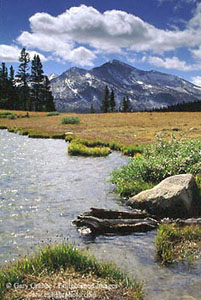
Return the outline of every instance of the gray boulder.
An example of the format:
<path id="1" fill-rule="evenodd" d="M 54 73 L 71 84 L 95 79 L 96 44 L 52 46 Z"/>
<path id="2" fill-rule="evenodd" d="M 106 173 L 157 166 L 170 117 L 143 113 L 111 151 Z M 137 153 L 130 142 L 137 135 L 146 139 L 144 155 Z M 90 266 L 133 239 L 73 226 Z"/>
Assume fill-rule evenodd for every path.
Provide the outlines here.
<path id="1" fill-rule="evenodd" d="M 148 190 L 143 191 L 128 200 L 126 204 L 131 207 L 137 209 L 145 209 L 147 212 L 160 217 L 166 217 L 177 218 L 197 216 L 201 213 L 201 201 L 196 183 L 194 177 L 190 174 L 180 174 L 182 175 L 177 175 L 166 178 L 153 188 Z"/>

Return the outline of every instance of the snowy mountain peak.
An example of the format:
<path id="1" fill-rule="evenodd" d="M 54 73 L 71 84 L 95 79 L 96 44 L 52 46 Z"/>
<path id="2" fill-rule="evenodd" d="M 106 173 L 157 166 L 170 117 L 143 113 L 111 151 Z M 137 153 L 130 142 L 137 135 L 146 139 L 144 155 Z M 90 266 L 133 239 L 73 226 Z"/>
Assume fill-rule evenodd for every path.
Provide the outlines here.
<path id="1" fill-rule="evenodd" d="M 51 80 L 58 77 L 58 75 L 54 73 L 51 73 L 48 77 L 48 78 L 51 82 Z"/>
<path id="2" fill-rule="evenodd" d="M 197 100 L 201 100 L 201 91 L 195 85 L 176 76 L 152 70 L 153 71 L 145 71 L 137 69 L 127 64 L 117 60 L 111 60 L 98 67 L 88 70 L 75 67 L 71 68 L 50 82 L 57 110 L 61 111 L 90 112 L 91 103 L 96 111 L 100 111 L 100 107 L 102 103 L 105 86 L 107 85 L 111 91 L 113 89 L 115 96 L 116 106 L 118 109 L 124 96 L 128 96 L 131 102 L 133 110 L 141 110 L 170 105 L 182 102 L 188 102 Z"/>

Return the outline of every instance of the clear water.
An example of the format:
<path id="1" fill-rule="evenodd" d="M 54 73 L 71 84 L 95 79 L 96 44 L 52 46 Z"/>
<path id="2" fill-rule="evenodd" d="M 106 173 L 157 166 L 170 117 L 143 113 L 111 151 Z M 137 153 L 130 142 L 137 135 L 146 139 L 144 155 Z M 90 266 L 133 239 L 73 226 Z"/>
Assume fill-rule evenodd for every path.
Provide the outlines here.
<path id="1" fill-rule="evenodd" d="M 80 235 L 75 226 L 72 225 L 72 221 L 77 215 L 94 207 L 114 209 L 125 209 L 121 204 L 120 199 L 113 192 L 113 187 L 108 181 L 111 171 L 115 168 L 127 163 L 128 159 L 114 152 L 106 158 L 92 158 L 70 157 L 67 153 L 67 144 L 62 140 L 53 140 L 31 139 L 1 130 L 0 135 L 0 264 L 15 259 L 20 255 L 26 254 L 44 243 L 65 240 L 72 242 L 79 246 L 87 248 L 99 259 L 111 260 L 131 275 L 136 275 L 139 280 L 143 280 L 145 284 L 146 299 L 170 300 L 177 299 L 201 299 L 201 264 L 197 263 L 191 266 L 181 265 L 168 268 L 162 267 L 155 262 L 155 252 L 154 245 L 155 231 L 144 234 L 135 234 L 127 236 L 100 236 L 93 239 Z"/>

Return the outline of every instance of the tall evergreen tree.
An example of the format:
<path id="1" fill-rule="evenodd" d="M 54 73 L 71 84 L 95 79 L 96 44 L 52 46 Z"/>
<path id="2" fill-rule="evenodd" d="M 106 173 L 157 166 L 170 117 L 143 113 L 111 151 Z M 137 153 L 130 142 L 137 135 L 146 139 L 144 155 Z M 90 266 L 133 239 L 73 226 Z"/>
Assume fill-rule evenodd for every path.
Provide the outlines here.
<path id="1" fill-rule="evenodd" d="M 95 113 L 95 108 L 94 110 L 93 102 L 90 107 L 90 113 Z"/>
<path id="2" fill-rule="evenodd" d="M 3 61 L 0 67 L 0 108 L 6 108 L 7 110 L 9 103 L 8 105 L 9 99 L 9 86 L 8 75 L 8 71 L 6 66 L 4 62 Z"/>
<path id="3" fill-rule="evenodd" d="M 43 107 L 45 111 L 53 111 L 57 110 L 55 109 L 54 100 L 53 102 L 54 99 L 52 95 L 51 89 L 50 86 L 50 82 L 47 76 L 44 76 L 43 89 L 43 103 L 44 107 Z"/>
<path id="4" fill-rule="evenodd" d="M 116 104 L 115 101 L 114 93 L 113 88 L 110 95 L 110 111 L 113 112 L 114 112 Z"/>
<path id="5" fill-rule="evenodd" d="M 28 72 L 29 68 L 30 56 L 28 52 L 27 52 L 25 48 L 23 48 L 20 54 L 19 60 L 20 64 L 18 70 L 17 76 L 16 76 L 18 80 L 17 80 L 19 85 L 18 87 L 20 95 L 21 103 L 19 104 L 20 108 L 20 109 L 27 110 L 29 109 L 30 103 L 30 90 L 28 84 L 30 78 L 30 74 Z"/>
<path id="6" fill-rule="evenodd" d="M 43 85 L 44 77 L 43 72 L 44 74 L 42 63 L 41 63 L 39 55 L 34 55 L 31 66 L 31 103 L 33 107 L 31 108 L 35 110 L 35 111 L 39 111 L 43 110 L 44 103 L 43 102 Z"/>
<path id="7" fill-rule="evenodd" d="M 17 90 L 15 84 L 15 79 L 13 66 L 11 65 L 9 72 L 8 83 L 8 90 L 9 96 L 8 105 L 8 109 L 18 109 L 18 97 Z"/>
<path id="8" fill-rule="evenodd" d="M 131 104 L 129 99 L 128 96 L 127 97 L 123 97 L 122 106 L 122 112 L 131 112 Z"/>
<path id="9" fill-rule="evenodd" d="M 15 83 L 15 79 L 13 66 L 11 64 L 9 75 L 9 79 L 12 83 L 14 86 Z"/>
<path id="10" fill-rule="evenodd" d="M 109 110 L 109 91 L 108 86 L 105 86 L 104 96 L 103 101 L 101 108 L 101 111 L 105 113 L 107 113 Z"/>

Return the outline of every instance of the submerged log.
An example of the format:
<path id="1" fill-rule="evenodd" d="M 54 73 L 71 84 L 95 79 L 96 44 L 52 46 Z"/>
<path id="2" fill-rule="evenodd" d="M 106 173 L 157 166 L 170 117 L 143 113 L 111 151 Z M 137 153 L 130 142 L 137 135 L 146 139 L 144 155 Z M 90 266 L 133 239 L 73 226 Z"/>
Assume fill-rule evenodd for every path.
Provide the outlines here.
<path id="1" fill-rule="evenodd" d="M 122 234 L 130 233 L 135 232 L 146 232 L 154 229 L 159 225 L 158 221 L 152 218 L 147 214 L 143 212 L 137 210 L 133 212 L 120 211 L 116 211 L 101 209 L 92 208 L 90 212 L 87 212 L 82 215 L 78 216 L 76 220 L 72 222 L 79 227 L 89 227 L 92 233 L 101 234 L 111 233 Z"/>
<path id="2" fill-rule="evenodd" d="M 109 233 L 122 234 L 127 234 L 137 232 L 145 232 L 156 229 L 160 224 L 170 224 L 174 223 L 179 226 L 196 225 L 201 225 L 201 218 L 177 219 L 173 219 L 165 218 L 161 220 L 157 220 L 156 216 L 152 216 L 143 211 L 137 210 L 131 212 L 127 211 L 118 211 L 102 209 L 95 208 L 91 208 L 91 211 L 83 213 L 83 214 L 78 216 L 76 220 L 72 222 L 78 226 L 76 227 L 86 227 L 90 229 L 91 233 L 96 234 L 105 234 Z"/>

